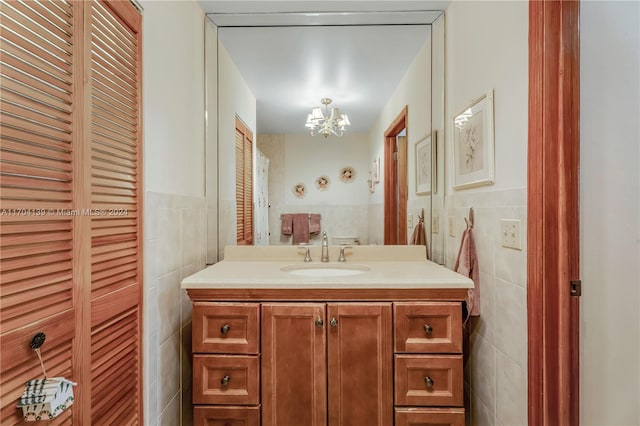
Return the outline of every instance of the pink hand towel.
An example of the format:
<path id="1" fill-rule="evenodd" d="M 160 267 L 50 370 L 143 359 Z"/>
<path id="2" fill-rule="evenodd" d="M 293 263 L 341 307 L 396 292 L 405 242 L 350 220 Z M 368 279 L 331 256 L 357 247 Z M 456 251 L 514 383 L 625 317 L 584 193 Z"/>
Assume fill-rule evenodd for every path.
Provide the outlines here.
<path id="1" fill-rule="evenodd" d="M 309 233 L 312 234 L 318 234 L 320 231 L 320 215 L 318 214 L 310 214 L 309 217 Z"/>
<path id="2" fill-rule="evenodd" d="M 307 212 L 302 214 L 293 214 L 293 231 L 292 244 L 295 245 L 302 243 L 309 243 L 309 220 Z"/>
<path id="3" fill-rule="evenodd" d="M 469 225 L 462 235 L 462 239 L 456 262 L 454 268 L 455 271 L 472 279 L 474 283 L 474 288 L 468 290 L 467 301 L 467 308 L 470 316 L 480 316 L 480 287 L 478 262 L 476 250 L 472 232 L 473 227 Z"/>
<path id="4" fill-rule="evenodd" d="M 284 235 L 290 235 L 292 234 L 293 224 L 293 215 L 291 214 L 282 214 L 281 217 L 281 233 Z"/>

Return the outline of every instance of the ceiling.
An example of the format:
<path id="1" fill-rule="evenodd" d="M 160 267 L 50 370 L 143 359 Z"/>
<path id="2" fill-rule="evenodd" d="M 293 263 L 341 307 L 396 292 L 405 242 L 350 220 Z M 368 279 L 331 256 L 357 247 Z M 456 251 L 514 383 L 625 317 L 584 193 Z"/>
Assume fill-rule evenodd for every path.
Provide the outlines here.
<path id="1" fill-rule="evenodd" d="M 401 79 L 429 36 L 431 26 L 415 24 L 431 23 L 448 2 L 415 1 L 200 1 L 200 4 L 213 22 L 219 25 L 219 37 L 257 100 L 257 133 L 304 133 L 306 117 L 312 108 L 320 105 L 320 98 L 329 97 L 334 100 L 333 105 L 348 114 L 352 125 L 349 132 L 368 132 Z"/>

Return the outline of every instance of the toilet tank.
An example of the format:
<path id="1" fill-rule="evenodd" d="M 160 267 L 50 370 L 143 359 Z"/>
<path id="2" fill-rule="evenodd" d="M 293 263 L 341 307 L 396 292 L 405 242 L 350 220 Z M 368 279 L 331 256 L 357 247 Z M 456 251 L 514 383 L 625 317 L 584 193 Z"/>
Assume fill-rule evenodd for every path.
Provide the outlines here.
<path id="1" fill-rule="evenodd" d="M 360 244 L 360 240 L 358 236 L 337 236 L 331 238 L 332 244 L 333 245 L 358 245 Z"/>

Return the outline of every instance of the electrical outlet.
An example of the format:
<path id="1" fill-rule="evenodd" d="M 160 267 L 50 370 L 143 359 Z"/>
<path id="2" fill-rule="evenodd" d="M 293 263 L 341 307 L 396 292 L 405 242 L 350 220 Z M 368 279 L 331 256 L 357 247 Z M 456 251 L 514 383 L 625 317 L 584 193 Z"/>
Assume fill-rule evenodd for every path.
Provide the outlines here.
<path id="1" fill-rule="evenodd" d="M 522 249 L 521 240 L 521 221 L 518 219 L 501 219 L 500 223 L 501 241 L 501 245 L 504 247 L 520 250 Z"/>
<path id="2" fill-rule="evenodd" d="M 434 234 L 439 234 L 439 226 L 440 222 L 439 215 L 433 215 L 432 217 L 432 221 L 431 232 Z"/>
<path id="3" fill-rule="evenodd" d="M 448 219 L 448 230 L 449 236 L 454 237 L 456 236 L 455 231 L 455 216 L 449 216 Z"/>

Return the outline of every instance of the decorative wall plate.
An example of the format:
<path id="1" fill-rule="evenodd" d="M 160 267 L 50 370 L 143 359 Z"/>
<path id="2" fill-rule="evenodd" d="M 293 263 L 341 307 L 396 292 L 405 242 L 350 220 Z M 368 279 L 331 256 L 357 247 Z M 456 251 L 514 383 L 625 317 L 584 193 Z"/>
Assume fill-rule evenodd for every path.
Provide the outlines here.
<path id="1" fill-rule="evenodd" d="M 354 181 L 356 177 L 356 173 L 354 169 L 348 166 L 341 169 L 339 177 L 340 177 L 340 180 L 346 183 L 349 183 Z"/>
<path id="2" fill-rule="evenodd" d="M 316 188 L 320 191 L 325 191 L 327 190 L 330 183 L 330 181 L 328 177 L 324 175 L 319 177 L 316 180 Z"/>
<path id="3" fill-rule="evenodd" d="M 295 185 L 294 184 L 293 191 L 294 195 L 298 198 L 304 198 L 306 194 L 306 189 L 304 184 L 303 183 L 299 183 Z"/>

